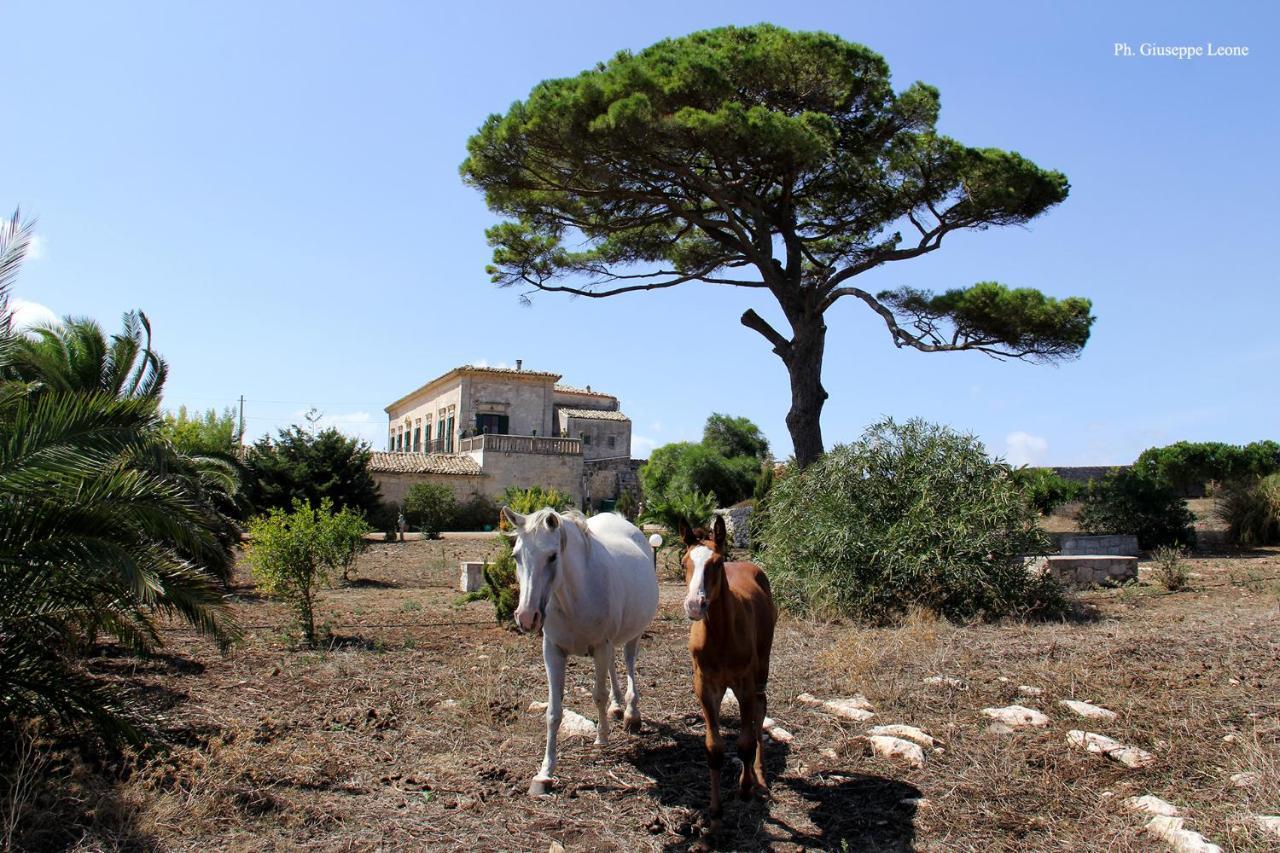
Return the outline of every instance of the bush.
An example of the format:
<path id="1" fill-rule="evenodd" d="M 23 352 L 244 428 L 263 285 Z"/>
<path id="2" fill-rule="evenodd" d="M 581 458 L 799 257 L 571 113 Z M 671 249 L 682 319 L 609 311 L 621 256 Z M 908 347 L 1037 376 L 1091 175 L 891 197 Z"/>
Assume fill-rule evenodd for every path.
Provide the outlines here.
<path id="1" fill-rule="evenodd" d="M 649 503 L 642 516 L 642 523 L 662 525 L 669 533 L 663 539 L 679 539 L 678 534 L 683 525 L 691 529 L 709 528 L 712 515 L 717 506 L 715 496 L 694 490 L 687 490 L 659 497 Z"/>
<path id="2" fill-rule="evenodd" d="M 303 499 L 309 506 L 318 507 L 323 499 L 329 499 L 336 510 L 350 507 L 370 517 L 379 511 L 381 500 L 377 485 L 368 468 L 371 454 L 367 444 L 330 429 L 314 434 L 296 426 L 281 431 L 275 440 L 264 438 L 253 445 L 245 459 L 250 473 L 250 501 L 260 512 L 274 509 L 289 510 L 297 499 Z"/>
<path id="3" fill-rule="evenodd" d="M 1136 469 L 1114 469 L 1100 482 L 1094 481 L 1089 484 L 1080 516 L 1080 526 L 1086 533 L 1098 535 L 1113 534 L 1136 534 L 1140 548 L 1148 550 L 1164 545 L 1191 545 L 1195 544 L 1194 518 L 1178 491 L 1170 485 L 1146 475 Z"/>
<path id="4" fill-rule="evenodd" d="M 1244 481 L 1253 480 L 1280 471 L 1280 444 L 1266 439 L 1241 446 L 1217 442 L 1179 442 L 1163 447 L 1146 449 L 1138 458 L 1133 467 L 1143 475 L 1161 482 L 1184 494 L 1211 481 Z"/>
<path id="5" fill-rule="evenodd" d="M 518 603 L 519 590 L 511 538 L 501 535 L 499 547 L 492 560 L 487 563 L 483 570 L 485 585 L 481 590 L 463 596 L 463 602 L 487 600 L 494 604 L 496 621 L 501 624 L 511 621 Z"/>
<path id="6" fill-rule="evenodd" d="M 1242 545 L 1267 545 L 1280 543 L 1280 473 L 1253 480 L 1234 481 L 1224 485 L 1217 499 L 1216 512 L 1220 519 L 1227 524 L 1227 537 L 1232 543 Z"/>
<path id="7" fill-rule="evenodd" d="M 705 445 L 686 442 L 663 445 L 653 451 L 648 462 L 639 473 L 646 500 L 650 502 L 670 494 L 696 492 L 713 493 L 719 506 L 730 506 L 751 495 L 760 469 L 760 461 L 752 457 L 726 457 Z"/>
<path id="8" fill-rule="evenodd" d="M 1154 579 L 1170 592 L 1175 592 L 1186 588 L 1190 578 L 1190 572 L 1184 560 L 1185 550 L 1179 546 L 1172 546 L 1167 545 L 1156 548 L 1153 554 L 1155 565 L 1153 569 Z"/>
<path id="9" fill-rule="evenodd" d="M 408 524 L 428 536 L 434 536 L 445 530 L 450 529 L 458 514 L 458 504 L 450 487 L 432 483 L 419 483 L 410 487 L 405 496 L 403 511 Z"/>
<path id="10" fill-rule="evenodd" d="M 769 494 L 767 511 L 759 529 L 762 541 L 759 559 L 770 577 L 779 604 L 802 614 L 853 616 L 877 622 L 890 622 L 916 607 L 951 618 L 993 618 L 1009 614 L 1055 614 L 1065 607 L 1061 589 L 1052 578 L 1027 572 L 1023 557 L 1047 553 L 1049 541 L 1037 525 L 1037 513 L 1003 465 L 991 461 L 979 440 L 917 419 L 901 425 L 889 418 L 870 427 L 858 442 L 833 449 L 812 465 L 778 480 Z"/>
<path id="11" fill-rule="evenodd" d="M 315 646 L 314 608 L 320 588 L 328 582 L 330 572 L 348 565 L 363 546 L 363 535 L 369 529 L 360 516 L 348 508 L 334 514 L 331 502 L 325 499 L 317 510 L 296 499 L 291 513 L 276 509 L 249 522 L 252 541 L 248 554 L 254 577 L 266 593 L 281 597 L 293 608 L 306 645 Z"/>
<path id="12" fill-rule="evenodd" d="M 460 531 L 473 531 L 492 530 L 497 526 L 500 512 L 500 507 L 494 500 L 484 495 L 475 493 L 467 501 L 458 505 L 454 517 L 447 530 Z"/>
<path id="13" fill-rule="evenodd" d="M 1024 467 L 1013 470 L 1012 475 L 1015 482 L 1042 515 L 1049 515 L 1056 507 L 1077 499 L 1085 489 L 1083 484 L 1065 479 L 1057 475 L 1052 469 Z"/>
<path id="14" fill-rule="evenodd" d="M 524 489 L 513 486 L 505 488 L 501 502 L 519 514 L 527 514 L 548 507 L 561 511 L 572 508 L 575 503 L 573 497 L 554 488 L 546 488 L 537 485 Z"/>

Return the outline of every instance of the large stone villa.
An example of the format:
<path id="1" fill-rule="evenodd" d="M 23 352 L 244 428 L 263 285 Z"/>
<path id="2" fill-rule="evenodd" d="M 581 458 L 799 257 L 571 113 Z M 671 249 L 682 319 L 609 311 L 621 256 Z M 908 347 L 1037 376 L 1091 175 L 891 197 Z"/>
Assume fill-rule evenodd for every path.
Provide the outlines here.
<path id="1" fill-rule="evenodd" d="M 597 391 L 558 384 L 562 376 L 552 372 L 525 370 L 519 360 L 514 368 L 463 366 L 454 368 L 388 405 L 387 451 L 373 453 L 370 467 L 386 501 L 400 503 L 411 485 L 425 481 L 449 486 L 460 501 L 477 494 L 498 497 L 508 487 L 549 486 L 572 495 L 579 505 L 608 506 L 625 490 L 636 489 L 635 471 L 640 462 L 631 459 L 631 420 L 620 411 L 617 397 Z"/>

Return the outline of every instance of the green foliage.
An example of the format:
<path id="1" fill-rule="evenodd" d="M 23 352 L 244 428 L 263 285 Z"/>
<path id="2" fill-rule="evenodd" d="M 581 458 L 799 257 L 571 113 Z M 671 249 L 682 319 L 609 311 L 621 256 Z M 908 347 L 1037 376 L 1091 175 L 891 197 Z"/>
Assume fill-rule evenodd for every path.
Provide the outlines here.
<path id="1" fill-rule="evenodd" d="M 772 461 L 766 461 L 763 464 L 752 495 L 758 504 L 762 503 L 766 500 L 768 495 L 774 484 L 776 475 Z"/>
<path id="2" fill-rule="evenodd" d="M 1090 481 L 1080 516 L 1080 525 L 1086 533 L 1099 535 L 1112 534 L 1135 534 L 1142 549 L 1152 549 L 1162 545 L 1193 545 L 1196 539 L 1193 524 L 1194 518 L 1180 494 L 1170 486 L 1135 469 L 1114 469 L 1100 482 Z"/>
<path id="3" fill-rule="evenodd" d="M 443 531 L 450 528 L 458 513 L 458 505 L 452 490 L 446 486 L 430 483 L 419 483 L 410 487 L 405 497 L 403 511 L 408 524 L 429 536 L 434 536 Z"/>
<path id="4" fill-rule="evenodd" d="M 470 593 L 463 597 L 463 602 L 487 600 L 494 604 L 496 621 L 501 624 L 511 622 L 517 605 L 519 593 L 515 559 L 513 555 L 513 543 L 506 535 L 499 537 L 500 544 L 492 559 L 484 567 L 485 586 L 479 591 Z"/>
<path id="5" fill-rule="evenodd" d="M 293 609 L 305 643 L 314 647 L 316 639 L 314 611 L 320 588 L 328 583 L 331 571 L 347 569 L 364 546 L 363 537 L 368 528 L 361 516 L 349 507 L 335 512 L 331 501 L 326 498 L 314 509 L 298 498 L 290 513 L 276 508 L 250 522 L 251 544 L 247 556 L 257 583 L 267 593 L 284 599 Z"/>
<path id="6" fill-rule="evenodd" d="M 768 444 L 758 427 L 746 418 L 736 418 L 721 414 L 713 414 L 707 419 L 702 443 L 678 442 L 656 448 L 639 474 L 646 501 L 651 504 L 680 493 L 703 492 L 712 494 L 721 506 L 730 506 L 752 496 L 762 472 L 762 461 L 768 454 Z"/>
<path id="7" fill-rule="evenodd" d="M 473 531 L 492 530 L 498 525 L 500 513 L 500 507 L 495 501 L 487 496 L 477 493 L 471 496 L 468 500 L 459 504 L 448 530 L 467 531 Z"/>
<path id="8" fill-rule="evenodd" d="M 1035 468 L 1024 466 L 1011 471 L 1014 481 L 1042 515 L 1049 515 L 1054 509 L 1063 504 L 1078 499 L 1084 492 L 1085 488 L 1084 484 L 1064 479 L 1048 468 Z"/>
<path id="9" fill-rule="evenodd" d="M 664 527 L 668 533 L 663 539 L 670 544 L 679 542 L 678 532 L 684 527 L 691 529 L 709 528 L 713 512 L 717 507 L 717 501 L 713 495 L 695 490 L 677 490 L 663 494 L 649 502 L 642 517 L 642 522 L 648 524 L 657 524 Z"/>
<path id="10" fill-rule="evenodd" d="M 37 717 L 69 725 L 90 724 L 104 739 L 142 742 L 147 721 L 118 688 L 85 673 L 81 660 L 97 639 L 112 638 L 128 652 L 146 652 L 161 646 L 160 619 L 179 618 L 226 646 L 238 633 L 222 595 L 232 561 L 231 541 L 239 539 L 234 524 L 220 512 L 214 497 L 231 495 L 238 486 L 231 473 L 178 453 L 163 439 L 157 405 L 165 376 L 164 361 L 151 351 L 145 315 L 127 314 L 124 330 L 109 341 L 95 323 L 70 320 L 42 331 L 34 342 L 13 332 L 7 297 L 30 238 L 30 229 L 15 218 L 0 225 L 0 719 L 11 722 Z"/>
<path id="11" fill-rule="evenodd" d="M 735 417 L 720 413 L 714 413 L 708 417 L 704 427 L 702 445 L 727 458 L 742 457 L 753 457 L 760 460 L 767 459 L 769 452 L 769 445 L 767 439 L 757 425 L 745 417 Z"/>
<path id="12" fill-rule="evenodd" d="M 565 510 L 573 507 L 575 503 L 573 497 L 554 488 L 546 488 L 537 485 L 527 488 L 522 488 L 514 486 L 506 487 L 500 502 L 522 515 L 530 513 L 546 507 L 551 507 L 557 510 Z"/>
<path id="13" fill-rule="evenodd" d="M 367 444 L 330 428 L 314 434 L 296 425 L 279 432 L 277 439 L 263 438 L 253 445 L 245 460 L 250 473 L 250 501 L 259 510 L 290 509 L 296 500 L 301 500 L 316 508 L 327 498 L 338 511 L 349 507 L 371 518 L 378 513 L 381 501 L 377 486 L 368 467 L 371 453 Z"/>
<path id="14" fill-rule="evenodd" d="M 204 455 L 216 454 L 229 455 L 235 452 L 239 443 L 238 423 L 235 409 L 227 408 L 220 414 L 212 407 L 202 414 L 190 415 L 186 407 L 181 405 L 176 413 L 165 413 L 162 426 L 163 436 L 181 453 Z"/>
<path id="15" fill-rule="evenodd" d="M 1168 446 L 1146 449 L 1138 458 L 1134 466 L 1143 476 L 1163 482 L 1183 493 L 1212 481 L 1246 481 L 1263 477 L 1280 470 L 1280 443 L 1266 439 L 1241 446 L 1217 442 L 1178 442 Z"/>
<path id="16" fill-rule="evenodd" d="M 769 574 L 778 603 L 798 613 L 852 616 L 877 622 L 892 621 L 917 606 L 950 618 L 994 618 L 1010 614 L 1054 614 L 1064 606 L 1061 591 L 1049 576 L 1035 576 L 1025 570 L 1022 557 L 1046 553 L 1048 546 L 1034 510 L 1003 465 L 991 462 L 979 440 L 917 419 L 899 424 L 888 418 L 868 428 L 859 442 L 837 447 L 804 470 L 790 473 L 773 487 L 760 533 L 763 542 L 758 558 Z"/>
<path id="17" fill-rule="evenodd" d="M 1027 288 L 1012 289 L 995 282 L 982 282 L 966 288 L 950 290 L 938 295 L 910 288 L 881 292 L 877 298 L 910 322 L 917 330 L 933 332 L 943 320 L 964 338 L 1006 348 L 1009 353 L 1043 360 L 1075 354 L 1087 344 L 1093 318 L 1091 300 L 1075 297 L 1059 300 Z"/>
<path id="18" fill-rule="evenodd" d="M 1239 545 L 1251 546 L 1280 544 L 1280 472 L 1259 478 L 1232 481 L 1225 484 L 1217 498 L 1216 513 L 1228 525 L 1227 536 L 1229 541 Z"/>
<path id="19" fill-rule="evenodd" d="M 639 502 L 632 490 L 628 489 L 623 491 L 619 497 L 615 509 L 620 514 L 629 520 L 635 522 L 640 508 Z"/>
<path id="20" fill-rule="evenodd" d="M 1190 571 L 1184 559 L 1186 552 L 1181 546 L 1171 545 L 1162 545 L 1155 549 L 1153 553 L 1154 569 L 1153 573 L 1157 582 L 1170 592 L 1180 591 L 1188 586 L 1190 578 Z"/>

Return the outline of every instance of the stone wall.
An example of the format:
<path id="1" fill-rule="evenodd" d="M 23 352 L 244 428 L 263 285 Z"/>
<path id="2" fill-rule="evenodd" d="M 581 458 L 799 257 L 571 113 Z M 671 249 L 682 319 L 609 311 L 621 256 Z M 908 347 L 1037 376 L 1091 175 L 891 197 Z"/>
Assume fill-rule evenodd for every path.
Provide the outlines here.
<path id="1" fill-rule="evenodd" d="M 485 450 L 472 454 L 485 471 L 486 494 L 496 498 L 500 497 L 504 489 L 509 486 L 525 489 L 534 486 L 556 489 L 573 497 L 575 506 L 581 503 L 583 479 L 583 456 L 569 454 L 557 455 L 529 453 L 510 453 Z"/>
<path id="2" fill-rule="evenodd" d="M 740 506 L 726 509 L 719 509 L 714 511 L 716 515 L 724 518 L 729 542 L 734 548 L 749 548 L 751 544 L 750 533 L 750 519 L 754 508 L 750 506 Z"/>
<path id="3" fill-rule="evenodd" d="M 470 499 L 473 494 L 488 494 L 490 478 L 484 476 L 464 475 L 449 475 L 425 473 L 377 472 L 371 473 L 379 488 L 384 502 L 402 505 L 409 488 L 418 483 L 432 483 L 449 487 L 458 501 L 462 502 Z"/>
<path id="4" fill-rule="evenodd" d="M 584 469 L 587 485 L 586 493 L 594 505 L 602 500 L 617 500 L 625 489 L 631 489 L 639 498 L 639 488 L 635 473 L 636 468 L 644 461 L 624 457 L 607 459 L 584 460 Z"/>
<path id="5" fill-rule="evenodd" d="M 1061 554 L 1065 556 L 1084 555 L 1141 556 L 1136 535 L 1100 535 L 1094 536 L 1070 534 L 1063 534 L 1058 541 Z"/>

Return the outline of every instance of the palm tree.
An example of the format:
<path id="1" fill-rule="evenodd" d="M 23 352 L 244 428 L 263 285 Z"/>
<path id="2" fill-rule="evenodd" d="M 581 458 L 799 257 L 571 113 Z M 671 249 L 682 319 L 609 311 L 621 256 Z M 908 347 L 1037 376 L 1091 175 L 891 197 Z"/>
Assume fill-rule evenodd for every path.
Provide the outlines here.
<path id="1" fill-rule="evenodd" d="M 68 324 L 66 332 L 45 328 L 34 343 L 13 332 L 7 295 L 30 240 L 31 228 L 17 216 L 0 224 L 0 718 L 41 716 L 73 722 L 90 721 L 107 737 L 137 739 L 140 728 L 118 694 L 84 672 L 79 660 L 86 638 L 112 636 L 132 651 L 145 652 L 160 644 L 157 616 L 178 616 L 224 644 L 235 638 L 235 629 L 220 586 L 232 559 L 223 517 L 209 498 L 212 489 L 232 487 L 204 464 L 178 455 L 161 440 L 158 397 L 165 365 L 142 339 L 145 317 L 107 343 L 85 323 Z"/>

